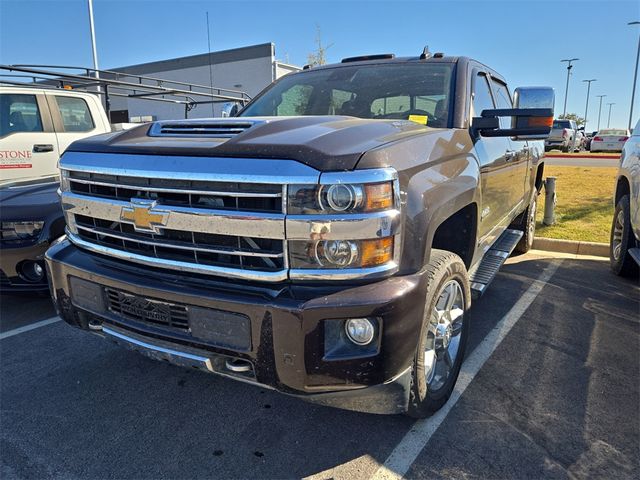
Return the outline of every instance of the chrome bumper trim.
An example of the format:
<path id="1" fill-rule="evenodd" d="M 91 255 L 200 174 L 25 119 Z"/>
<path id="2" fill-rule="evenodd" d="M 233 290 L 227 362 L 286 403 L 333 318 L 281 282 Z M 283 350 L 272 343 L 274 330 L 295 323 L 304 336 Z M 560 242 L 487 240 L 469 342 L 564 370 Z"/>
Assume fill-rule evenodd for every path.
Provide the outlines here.
<path id="1" fill-rule="evenodd" d="M 102 332 L 105 334 L 139 347 L 169 356 L 170 357 L 175 357 L 200 364 L 212 373 L 214 370 L 210 359 L 206 357 L 200 356 L 162 347 L 141 341 L 115 331 L 103 325 Z"/>

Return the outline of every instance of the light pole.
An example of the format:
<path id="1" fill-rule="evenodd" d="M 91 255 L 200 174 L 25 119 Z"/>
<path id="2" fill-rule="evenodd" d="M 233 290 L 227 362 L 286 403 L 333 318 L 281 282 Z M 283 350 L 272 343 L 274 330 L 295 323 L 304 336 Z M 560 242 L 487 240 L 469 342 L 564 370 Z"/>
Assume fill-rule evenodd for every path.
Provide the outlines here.
<path id="1" fill-rule="evenodd" d="M 608 95 L 598 95 L 596 96 L 600 98 L 599 104 L 598 123 L 597 130 L 601 129 L 600 128 L 601 111 L 602 107 L 602 99 Z"/>
<path id="2" fill-rule="evenodd" d="M 635 95 L 637 77 L 638 69 L 638 65 L 640 58 L 640 36 L 639 36 L 637 53 L 636 56 L 636 61 L 634 71 L 634 78 L 633 82 L 631 102 L 629 120 L 628 125 L 628 129 L 631 130 L 632 126 L 632 120 Z M 629 25 L 640 25 L 640 21 L 635 21 L 627 23 Z"/>
<path id="3" fill-rule="evenodd" d="M 89 21 L 90 25 L 90 32 L 92 48 L 93 63 L 94 73 L 95 78 L 99 78 L 99 72 L 96 44 L 94 23 L 93 6 L 93 0 L 88 0 Z M 100 94 L 101 92 L 101 88 L 99 84 L 96 89 L 97 93 Z M 106 104 L 107 112 L 109 112 L 109 105 Z M 108 103 L 108 99 L 104 101 Z"/>
<path id="4" fill-rule="evenodd" d="M 90 27 L 90 32 L 92 45 L 92 49 L 93 63 L 94 70 L 98 70 L 98 62 L 96 46 L 95 31 L 94 25 L 93 4 L 93 0 L 88 0 L 89 19 Z M 97 72 L 95 72 L 97 77 Z"/>
<path id="5" fill-rule="evenodd" d="M 612 108 L 613 105 L 615 105 L 615 102 L 611 102 L 613 103 L 607 103 L 607 104 L 609 107 L 608 119 L 607 124 L 607 128 L 611 127 L 610 126 L 610 120 Z"/>
<path id="6" fill-rule="evenodd" d="M 586 133 L 588 109 L 589 102 L 590 88 L 591 83 L 597 81 L 597 79 L 589 79 L 587 80 L 583 80 L 583 82 L 587 82 L 588 86 L 585 111 L 584 122 L 584 127 Z"/>
<path id="7" fill-rule="evenodd" d="M 560 61 L 562 62 L 566 62 L 568 63 L 567 68 L 567 75 L 564 104 L 563 115 L 564 118 L 566 115 L 566 110 L 568 93 L 569 83 L 569 79 L 571 71 L 573 67 L 572 62 L 577 61 L 580 59 L 578 58 L 572 58 L 570 59 L 564 59 Z"/>

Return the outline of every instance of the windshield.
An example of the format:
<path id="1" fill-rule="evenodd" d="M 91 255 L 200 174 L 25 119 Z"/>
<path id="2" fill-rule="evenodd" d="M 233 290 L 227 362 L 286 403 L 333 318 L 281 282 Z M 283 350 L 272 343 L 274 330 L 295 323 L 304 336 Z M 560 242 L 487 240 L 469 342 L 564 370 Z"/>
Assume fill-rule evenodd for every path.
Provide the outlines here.
<path id="1" fill-rule="evenodd" d="M 553 122 L 553 127 L 551 128 L 571 128 L 571 122 L 566 120 L 557 120 Z"/>
<path id="2" fill-rule="evenodd" d="M 310 70 L 285 76 L 257 98 L 242 111 L 240 116 L 343 115 L 373 119 L 409 119 L 410 115 L 420 116 L 419 121 L 433 127 L 448 127 L 453 64 L 435 63 L 410 64 L 362 65 L 343 66 L 329 69 Z"/>

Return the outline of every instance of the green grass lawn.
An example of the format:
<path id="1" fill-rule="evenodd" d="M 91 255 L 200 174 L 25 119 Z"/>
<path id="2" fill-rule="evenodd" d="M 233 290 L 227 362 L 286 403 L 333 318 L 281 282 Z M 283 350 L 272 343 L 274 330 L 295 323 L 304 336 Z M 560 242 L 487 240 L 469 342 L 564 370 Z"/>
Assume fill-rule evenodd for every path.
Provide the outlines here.
<path id="1" fill-rule="evenodd" d="M 591 151 L 573 152 L 566 153 L 559 150 L 551 150 L 544 155 L 552 157 L 555 155 L 561 155 L 566 156 L 566 155 L 578 157 L 599 157 L 606 156 L 604 157 L 613 156 L 620 156 L 620 152 L 589 152 Z"/>
<path id="2" fill-rule="evenodd" d="M 552 226 L 543 226 L 542 221 L 544 210 L 544 189 L 538 201 L 536 236 L 559 239 L 587 241 L 608 243 L 613 213 L 613 197 L 617 168 L 611 167 L 581 167 L 545 166 L 545 177 L 552 176 L 557 177 L 556 184 L 557 203 L 556 208 L 556 224 Z"/>

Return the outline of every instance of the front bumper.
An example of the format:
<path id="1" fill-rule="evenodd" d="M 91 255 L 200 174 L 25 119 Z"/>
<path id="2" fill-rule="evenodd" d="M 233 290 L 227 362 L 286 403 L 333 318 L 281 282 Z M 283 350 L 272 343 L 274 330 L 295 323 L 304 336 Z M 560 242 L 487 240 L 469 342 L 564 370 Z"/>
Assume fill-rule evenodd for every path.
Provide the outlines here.
<path id="1" fill-rule="evenodd" d="M 216 278 L 167 272 L 116 261 L 83 251 L 65 240 L 53 246 L 46 254 L 53 296 L 59 313 L 69 324 L 98 333 L 152 357 L 202 369 L 271 388 L 321 404 L 371 413 L 400 413 L 407 409 L 411 366 L 413 361 L 422 319 L 426 278 L 421 274 L 390 278 L 373 283 L 295 286 L 287 283 L 266 286 L 259 283 L 230 283 Z M 181 330 L 132 318 L 114 310 L 108 296 L 114 290 L 144 299 L 184 306 L 189 314 L 189 328 Z M 364 354 L 352 350 L 349 355 L 330 357 L 324 344 L 330 341 L 329 324 L 350 317 L 376 318 L 379 323 L 377 348 Z M 247 343 L 231 341 L 225 345 L 197 332 L 216 330 L 216 319 L 202 321 L 207 315 L 201 312 L 223 312 L 227 319 L 247 318 Z M 232 332 L 236 325 L 226 324 Z M 200 312 L 197 319 L 192 312 Z"/>
<path id="2" fill-rule="evenodd" d="M 49 242 L 45 241 L 37 244 L 21 247 L 2 247 L 0 250 L 0 292 L 7 293 L 41 291 L 46 291 L 48 288 L 47 280 L 45 276 L 41 282 L 30 282 L 22 278 L 18 272 L 19 264 L 25 261 L 42 261 L 45 253 L 49 246 Z"/>

